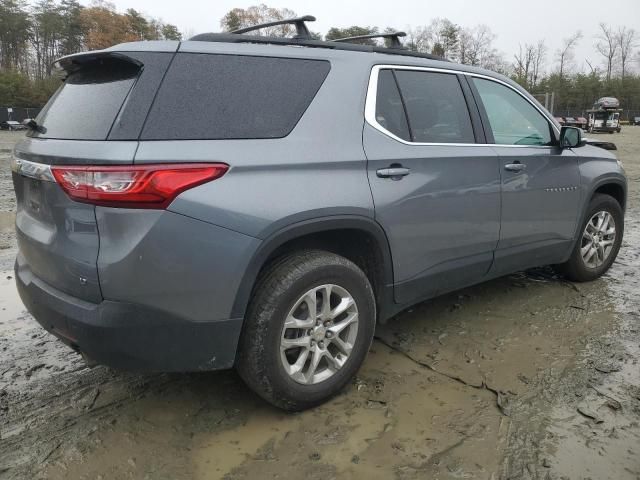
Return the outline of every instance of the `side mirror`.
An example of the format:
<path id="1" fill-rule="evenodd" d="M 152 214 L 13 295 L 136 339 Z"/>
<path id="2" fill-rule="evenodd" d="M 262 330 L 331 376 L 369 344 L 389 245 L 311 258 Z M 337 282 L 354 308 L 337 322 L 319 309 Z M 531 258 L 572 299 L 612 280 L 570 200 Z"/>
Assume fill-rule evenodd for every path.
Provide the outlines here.
<path id="1" fill-rule="evenodd" d="M 583 146 L 587 143 L 582 139 L 582 131 L 580 128 L 564 126 L 561 128 L 560 139 L 560 148 L 574 148 Z"/>

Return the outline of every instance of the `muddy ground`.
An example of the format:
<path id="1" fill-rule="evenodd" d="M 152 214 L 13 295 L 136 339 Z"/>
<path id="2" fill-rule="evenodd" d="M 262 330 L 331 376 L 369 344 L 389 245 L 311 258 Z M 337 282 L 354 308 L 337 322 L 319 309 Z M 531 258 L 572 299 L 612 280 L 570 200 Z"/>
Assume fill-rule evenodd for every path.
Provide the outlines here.
<path id="1" fill-rule="evenodd" d="M 318 409 L 299 414 L 285 414 L 268 406 L 250 392 L 233 372 L 174 375 L 138 375 L 116 372 L 103 367 L 87 368 L 79 357 L 42 330 L 22 307 L 15 292 L 11 269 L 16 247 L 12 227 L 15 204 L 10 186 L 8 151 L 21 134 L 2 133 L 0 148 L 0 478 L 105 479 L 385 478 L 410 479 L 640 479 L 640 149 L 640 128 L 628 127 L 619 135 L 605 137 L 617 143 L 631 183 L 625 242 L 618 260 L 607 277 L 589 284 L 571 284 L 542 269 L 503 278 L 419 305 L 380 328 L 370 354 L 357 378 L 339 397 Z"/>

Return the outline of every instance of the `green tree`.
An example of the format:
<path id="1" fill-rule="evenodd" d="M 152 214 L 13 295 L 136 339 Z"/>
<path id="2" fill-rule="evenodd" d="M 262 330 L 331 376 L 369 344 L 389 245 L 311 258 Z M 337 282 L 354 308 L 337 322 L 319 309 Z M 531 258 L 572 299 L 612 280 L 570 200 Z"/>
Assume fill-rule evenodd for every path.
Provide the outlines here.
<path id="1" fill-rule="evenodd" d="M 25 0 L 0 0 L 0 68 L 5 69 L 16 69 L 27 72 L 29 66 L 28 49 L 28 43 L 31 26 L 31 20 L 27 8 L 27 4 Z"/>
<path id="2" fill-rule="evenodd" d="M 331 27 L 325 36 L 325 40 L 332 40 L 357 36 L 378 34 L 379 32 L 378 27 L 360 26 L 350 26 L 352 27 L 343 28 Z M 377 43 L 375 39 L 364 39 L 353 42 L 356 43 L 375 46 Z"/>
<path id="3" fill-rule="evenodd" d="M 182 40 L 182 35 L 176 26 L 171 24 L 163 24 L 161 30 L 162 37 L 166 40 L 175 40 L 179 41 Z"/>
<path id="4" fill-rule="evenodd" d="M 125 16 L 128 23 L 128 27 L 129 31 L 134 38 L 138 40 L 145 40 L 150 39 L 150 27 L 149 23 L 145 17 L 140 13 L 132 8 L 126 9 Z"/>
<path id="5" fill-rule="evenodd" d="M 84 31 L 81 19 L 81 12 L 83 7 L 75 0 L 62 0 L 60 6 L 59 10 L 62 22 L 60 53 L 62 55 L 67 55 L 81 51 L 83 47 L 84 35 Z"/>
<path id="6" fill-rule="evenodd" d="M 33 6 L 31 14 L 31 22 L 30 39 L 35 57 L 35 78 L 42 79 L 50 75 L 51 71 L 51 66 L 55 59 L 60 56 L 63 26 L 63 18 L 58 4 L 53 0 L 40 0 Z"/>

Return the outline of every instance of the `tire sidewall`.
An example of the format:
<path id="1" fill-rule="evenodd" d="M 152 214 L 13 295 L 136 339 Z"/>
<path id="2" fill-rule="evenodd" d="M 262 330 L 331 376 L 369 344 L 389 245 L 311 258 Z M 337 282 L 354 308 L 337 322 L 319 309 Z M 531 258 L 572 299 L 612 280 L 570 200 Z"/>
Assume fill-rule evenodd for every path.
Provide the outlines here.
<path id="1" fill-rule="evenodd" d="M 276 306 L 271 313 L 271 320 L 267 326 L 262 360 L 265 366 L 265 371 L 274 389 L 294 398 L 303 398 L 302 402 L 312 405 L 321 402 L 345 386 L 360 367 L 366 356 L 372 341 L 375 327 L 375 303 L 371 286 L 364 275 L 360 276 L 350 268 L 342 265 L 328 265 L 318 268 L 310 269 L 284 287 Z M 344 366 L 332 376 L 319 384 L 305 385 L 294 381 L 285 371 L 280 359 L 280 342 L 285 319 L 296 301 L 307 291 L 324 284 L 334 284 L 346 289 L 355 301 L 358 311 L 358 333 L 352 352 Z"/>

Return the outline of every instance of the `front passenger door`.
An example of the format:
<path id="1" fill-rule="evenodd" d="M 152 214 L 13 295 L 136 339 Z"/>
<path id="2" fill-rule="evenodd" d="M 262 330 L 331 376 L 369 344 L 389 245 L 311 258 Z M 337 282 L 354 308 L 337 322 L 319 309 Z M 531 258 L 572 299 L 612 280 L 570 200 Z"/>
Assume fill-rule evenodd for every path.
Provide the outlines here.
<path id="1" fill-rule="evenodd" d="M 474 92 L 480 99 L 480 107 L 489 137 L 488 142 L 493 141 L 500 160 L 502 205 L 500 238 L 495 256 L 494 272 L 500 274 L 531 267 L 562 262 L 569 253 L 573 244 L 580 202 L 580 178 L 577 157 L 571 150 L 560 148 L 555 129 L 549 119 L 530 101 L 514 88 L 494 80 L 473 77 L 471 81 L 475 88 Z"/>

